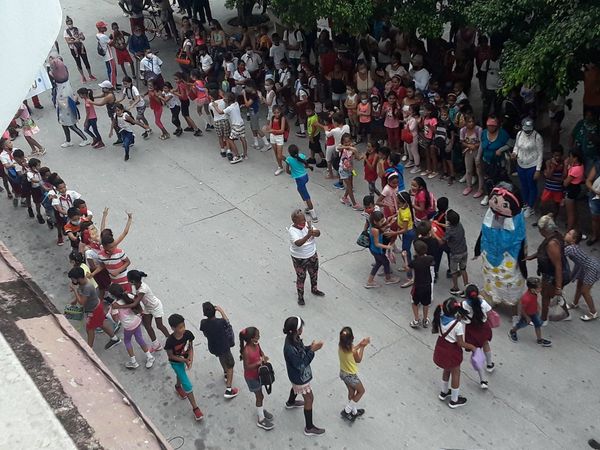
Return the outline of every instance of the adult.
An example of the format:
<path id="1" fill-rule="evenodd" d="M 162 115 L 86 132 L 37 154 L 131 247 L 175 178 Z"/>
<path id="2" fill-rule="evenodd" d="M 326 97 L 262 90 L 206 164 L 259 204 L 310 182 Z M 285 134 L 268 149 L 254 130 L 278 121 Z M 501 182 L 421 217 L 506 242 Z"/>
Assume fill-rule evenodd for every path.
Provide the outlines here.
<path id="1" fill-rule="evenodd" d="M 482 124 L 486 121 L 488 115 L 492 112 L 498 116 L 500 115 L 501 111 L 502 100 L 499 91 L 502 85 L 500 74 L 500 59 L 501 49 L 491 46 L 489 58 L 484 61 L 479 69 L 480 78 L 481 82 L 484 87 L 482 94 L 483 105 L 482 110 Z"/>
<path id="2" fill-rule="evenodd" d="M 209 0 L 191 0 L 192 4 L 192 18 L 197 19 L 202 23 L 211 22 L 213 19 Z"/>
<path id="3" fill-rule="evenodd" d="M 415 87 L 418 91 L 424 92 L 428 89 L 430 77 L 430 74 L 428 70 L 424 68 L 423 63 L 423 55 L 416 55 L 411 59 L 412 66 L 409 72 L 410 77 L 413 79 Z"/>
<path id="4" fill-rule="evenodd" d="M 542 288 L 541 292 L 542 304 L 542 309 L 541 318 L 543 322 L 543 326 L 547 325 L 550 300 L 556 296 L 562 296 L 563 288 L 566 280 L 565 275 L 568 270 L 568 263 L 565 256 L 563 236 L 560 233 L 552 215 L 544 215 L 538 221 L 538 229 L 544 239 L 538 248 L 536 253 L 527 257 L 526 260 L 537 259 L 538 266 L 537 271 L 542 279 Z M 570 315 L 564 304 L 563 308 L 568 313 L 564 320 L 570 320 Z"/>
<path id="5" fill-rule="evenodd" d="M 81 80 L 84 84 L 87 80 L 84 74 L 82 66 L 82 60 L 87 72 L 90 80 L 96 80 L 96 77 L 92 74 L 87 55 L 87 51 L 83 42 L 85 39 L 85 35 L 77 27 L 73 26 L 73 21 L 68 15 L 65 21 L 66 27 L 63 35 L 65 40 L 76 63 L 77 68 L 81 76 Z"/>
<path id="6" fill-rule="evenodd" d="M 137 26 L 133 28 L 133 34 L 129 37 L 128 48 L 129 52 L 135 56 L 138 61 L 143 58 L 146 50 L 150 49 L 150 45 L 148 39 L 143 31 L 143 27 Z"/>
<path id="7" fill-rule="evenodd" d="M 578 308 L 580 296 L 583 296 L 588 308 L 589 313 L 579 317 L 583 321 L 590 321 L 598 319 L 598 314 L 591 293 L 591 288 L 600 278 L 600 260 L 596 257 L 588 255 L 578 246 L 582 236 L 579 231 L 572 229 L 565 234 L 565 255 L 574 262 L 574 270 L 571 278 L 577 281 L 576 286 L 576 290 L 573 302 L 567 306 L 570 309 Z"/>
<path id="8" fill-rule="evenodd" d="M 224 395 L 225 399 L 231 399 L 237 396 L 239 392 L 237 388 L 232 388 L 233 371 L 235 363 L 233 356 L 230 349 L 232 343 L 228 334 L 230 327 L 229 320 L 226 314 L 220 306 L 213 305 L 211 302 L 204 302 L 202 306 L 203 313 L 206 318 L 201 320 L 200 329 L 204 334 L 207 339 L 209 352 L 219 358 L 220 363 L 224 371 L 224 376 L 226 384 L 226 389 Z M 216 311 L 220 314 L 221 318 L 216 318 Z"/>
<path id="9" fill-rule="evenodd" d="M 481 161 L 482 169 L 482 174 L 484 178 L 484 186 L 485 194 L 481 202 L 481 206 L 487 206 L 490 194 L 494 186 L 501 181 L 507 181 L 506 171 L 502 166 L 505 152 L 510 149 L 510 137 L 507 131 L 500 127 L 498 118 L 490 114 L 486 122 L 486 129 L 483 130 L 481 136 L 480 153 L 479 157 Z"/>
<path id="10" fill-rule="evenodd" d="M 114 121 L 115 113 L 116 97 L 114 93 L 114 88 L 110 81 L 106 80 L 97 85 L 102 89 L 102 97 L 92 102 L 96 106 L 106 106 L 107 114 L 112 124 Z M 112 145 L 120 145 L 122 142 L 118 128 L 116 131 L 118 137 L 117 141 Z"/>
<path id="11" fill-rule="evenodd" d="M 216 65 L 221 65 L 223 60 L 223 56 L 227 50 L 227 46 L 226 37 L 225 33 L 219 21 L 215 19 L 209 20 L 210 33 L 210 37 L 209 42 L 212 54 L 213 60 L 218 64 Z"/>
<path id="12" fill-rule="evenodd" d="M 378 41 L 378 54 L 377 59 L 378 63 L 378 67 L 382 67 L 385 68 L 391 62 L 392 48 L 392 44 L 390 36 L 390 30 L 388 26 L 384 26 L 379 40 Z"/>
<path id="13" fill-rule="evenodd" d="M 354 80 L 356 88 L 358 93 L 365 92 L 370 95 L 374 87 L 374 82 L 371 71 L 367 64 L 364 60 L 358 60 L 357 65 L 356 72 L 354 76 Z"/>
<path id="14" fill-rule="evenodd" d="M 592 231 L 590 237 L 588 238 L 587 245 L 590 246 L 597 242 L 600 238 L 600 160 L 596 160 L 591 168 L 586 180 L 586 186 L 589 191 L 589 205 L 592 223 Z"/>
<path id="15" fill-rule="evenodd" d="M 534 128 L 533 119 L 528 117 L 522 120 L 521 131 L 517 133 L 513 150 L 512 157 L 517 160 L 517 171 L 520 183 L 524 205 L 523 211 L 525 217 L 531 217 L 534 213 L 534 206 L 538 195 L 537 181 L 540 177 L 544 151 L 543 142 L 543 138 Z"/>
<path id="16" fill-rule="evenodd" d="M 96 24 L 97 31 L 96 37 L 98 44 L 97 48 L 98 54 L 102 57 L 106 67 L 107 75 L 107 79 L 111 82 L 113 86 L 117 86 L 117 71 L 111 39 L 105 34 L 107 30 L 107 24 L 103 21 L 98 21 Z"/>
<path id="17" fill-rule="evenodd" d="M 481 141 L 482 128 L 477 125 L 473 116 L 470 115 L 465 118 L 465 126 L 460 129 L 459 137 L 463 155 L 464 155 L 464 162 L 466 171 L 465 175 L 459 182 L 466 182 L 468 186 L 462 191 L 463 195 L 468 195 L 472 192 L 474 184 L 473 178 L 474 172 L 474 167 L 477 174 L 478 188 L 477 192 L 472 196 L 477 199 L 483 195 L 483 177 L 481 173 L 481 163 L 478 157 Z"/>
<path id="18" fill-rule="evenodd" d="M 583 152 L 585 173 L 589 173 L 596 160 L 600 159 L 600 130 L 599 113 L 590 108 L 585 110 L 583 119 L 579 120 L 572 131 L 570 139 L 570 146 L 579 148 Z"/>
<path id="19" fill-rule="evenodd" d="M 164 83 L 161 66 L 162 66 L 163 62 L 158 56 L 153 53 L 151 49 L 147 49 L 145 52 L 145 56 L 140 60 L 140 77 L 145 81 L 152 81 L 155 90 L 159 91 L 163 89 Z"/>
<path id="20" fill-rule="evenodd" d="M 315 238 L 320 236 L 320 230 L 315 229 L 311 223 L 307 223 L 305 214 L 299 209 L 293 211 L 291 215 L 292 223 L 288 230 L 290 241 L 290 249 L 293 265 L 297 276 L 296 285 L 299 305 L 305 305 L 304 294 L 304 285 L 307 271 L 309 275 L 311 286 L 311 294 L 321 297 L 325 295 L 317 286 L 319 264 Z"/>
<path id="21" fill-rule="evenodd" d="M 287 53 L 287 57 L 291 62 L 293 67 L 297 66 L 300 60 L 300 58 L 303 52 L 302 49 L 304 42 L 304 37 L 302 32 L 300 28 L 296 27 L 291 30 L 286 29 L 283 34 L 283 40 Z"/>
<path id="22" fill-rule="evenodd" d="M 120 30 L 118 23 L 114 22 L 111 25 L 112 32 L 109 37 L 112 43 L 117 61 L 126 77 L 128 76 L 125 66 L 125 62 L 129 64 L 132 73 L 132 77 L 136 79 L 136 72 L 134 63 L 127 47 L 127 39 L 132 36 L 130 33 Z"/>

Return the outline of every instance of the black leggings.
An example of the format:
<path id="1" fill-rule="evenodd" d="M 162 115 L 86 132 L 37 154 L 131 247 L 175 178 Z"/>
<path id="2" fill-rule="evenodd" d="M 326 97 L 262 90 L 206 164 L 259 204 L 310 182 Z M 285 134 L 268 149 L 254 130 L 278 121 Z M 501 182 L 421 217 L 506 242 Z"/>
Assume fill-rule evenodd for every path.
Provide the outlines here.
<path id="1" fill-rule="evenodd" d="M 84 129 L 84 131 L 88 134 L 96 141 L 102 141 L 102 139 L 99 133 L 97 126 L 97 120 L 96 118 L 94 119 L 88 119 L 87 124 Z"/>
<path id="2" fill-rule="evenodd" d="M 170 108 L 171 114 L 171 122 L 175 125 L 177 129 L 181 129 L 181 123 L 179 117 L 180 110 L 180 106 L 176 106 L 172 108 Z"/>
<path id="3" fill-rule="evenodd" d="M 72 130 L 79 136 L 84 140 L 88 140 L 87 139 L 85 135 L 82 131 L 75 123 L 74 125 L 68 126 L 62 126 L 66 139 L 67 142 L 70 142 L 71 139 L 70 130 Z"/>
<path id="4" fill-rule="evenodd" d="M 386 254 L 375 253 L 371 251 L 371 253 L 375 259 L 375 263 L 372 268 L 371 273 L 372 276 L 375 276 L 382 265 L 384 268 L 384 273 L 387 275 L 391 273 L 390 264 L 389 260 Z"/>
<path id="5" fill-rule="evenodd" d="M 78 70 L 83 71 L 81 62 L 83 59 L 83 62 L 85 66 L 88 71 L 90 70 L 90 65 L 87 57 L 87 53 L 80 53 L 74 49 L 70 49 L 72 55 L 75 60 Z"/>

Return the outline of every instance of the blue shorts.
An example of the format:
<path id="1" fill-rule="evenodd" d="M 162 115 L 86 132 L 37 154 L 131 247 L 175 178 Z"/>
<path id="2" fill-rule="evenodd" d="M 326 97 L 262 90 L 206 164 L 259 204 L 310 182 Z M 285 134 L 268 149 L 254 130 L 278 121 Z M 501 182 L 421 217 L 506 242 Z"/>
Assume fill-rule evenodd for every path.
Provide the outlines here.
<path id="1" fill-rule="evenodd" d="M 188 377 L 186 370 L 186 365 L 182 362 L 177 362 L 169 361 L 170 364 L 177 376 L 179 381 L 180 381 L 183 389 L 186 393 L 190 393 L 194 390 L 191 382 Z"/>
<path id="2" fill-rule="evenodd" d="M 259 380 L 245 378 L 245 380 L 250 391 L 251 392 L 255 393 L 261 391 L 262 387 L 262 386 Z"/>
<path id="3" fill-rule="evenodd" d="M 534 326 L 534 328 L 541 328 L 543 323 L 538 313 L 536 313 L 534 314 L 529 315 Z M 516 330 L 526 327 L 528 324 L 526 320 L 522 317 L 521 317 L 519 321 L 515 326 Z"/>
<path id="4" fill-rule="evenodd" d="M 305 174 L 305 175 L 295 179 L 297 187 L 297 189 L 301 197 L 304 201 L 306 201 L 310 200 L 310 195 L 307 189 L 306 184 L 308 183 L 309 179 L 308 174 Z"/>
<path id="5" fill-rule="evenodd" d="M 600 199 L 593 199 L 593 196 L 591 196 L 590 195 L 588 204 L 589 202 L 590 213 L 595 216 L 599 216 L 600 214 Z"/>

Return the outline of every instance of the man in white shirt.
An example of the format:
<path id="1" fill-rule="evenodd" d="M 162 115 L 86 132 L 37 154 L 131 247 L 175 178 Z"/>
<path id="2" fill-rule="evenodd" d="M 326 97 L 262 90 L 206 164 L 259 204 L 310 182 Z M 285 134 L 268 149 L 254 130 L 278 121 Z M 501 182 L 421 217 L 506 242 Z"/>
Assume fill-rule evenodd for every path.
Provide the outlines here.
<path id="1" fill-rule="evenodd" d="M 164 80 L 162 76 L 162 72 L 161 67 L 163 63 L 161 59 L 153 53 L 151 49 L 147 49 L 145 52 L 145 56 L 141 59 L 140 64 L 140 73 L 142 78 L 147 81 L 152 81 L 153 85 L 156 90 L 162 90 L 164 84 Z"/>
<path id="2" fill-rule="evenodd" d="M 285 58 L 285 46 L 281 43 L 279 33 L 273 33 L 272 38 L 272 45 L 269 51 L 269 55 L 272 59 L 274 63 L 276 69 L 279 69 L 281 60 Z"/>
<path id="3" fill-rule="evenodd" d="M 113 86 L 117 86 L 117 70 L 113 52 L 112 43 L 111 39 L 104 33 L 107 31 L 107 25 L 104 21 L 99 21 L 95 24 L 98 31 L 96 38 L 98 43 L 97 50 L 105 63 L 107 72 L 107 77 L 111 82 Z"/>
<path id="4" fill-rule="evenodd" d="M 416 89 L 422 92 L 426 91 L 428 87 L 430 78 L 430 74 L 428 70 L 423 67 L 423 55 L 415 55 L 412 59 L 412 67 L 410 68 L 409 73 L 413 80 L 415 85 Z"/>
<path id="5" fill-rule="evenodd" d="M 233 78 L 235 85 L 231 90 L 237 95 L 241 95 L 243 89 L 248 81 L 252 79 L 250 73 L 246 68 L 246 65 L 241 59 L 238 63 L 238 68 L 233 74 Z"/>
<path id="6" fill-rule="evenodd" d="M 485 90 L 482 94 L 483 99 L 482 114 L 483 124 L 487 120 L 487 116 L 493 111 L 494 114 L 499 115 L 501 111 L 501 98 L 498 94 L 498 90 L 502 87 L 502 82 L 500 76 L 500 50 L 492 46 L 490 53 L 490 58 L 484 61 L 480 69 L 481 73 L 485 74 Z"/>
<path id="7" fill-rule="evenodd" d="M 308 223 L 304 214 L 301 209 L 295 209 L 291 215 L 292 223 L 288 229 L 290 244 L 290 251 L 295 271 L 297 276 L 296 285 L 299 305 L 305 305 L 304 296 L 304 287 L 307 271 L 310 278 L 311 288 L 311 294 L 321 297 L 326 295 L 317 288 L 318 274 L 318 256 L 316 246 L 315 237 L 320 237 L 320 231 L 314 228 L 311 223 Z"/>
<path id="8" fill-rule="evenodd" d="M 283 39 L 288 55 L 288 59 L 290 59 L 294 68 L 298 63 L 302 53 L 303 36 L 302 31 L 296 28 L 292 31 L 286 30 L 284 32 Z"/>
<path id="9" fill-rule="evenodd" d="M 255 53 L 252 48 L 248 46 L 245 53 L 241 56 L 240 60 L 244 62 L 246 68 L 249 72 L 252 78 L 256 80 L 263 63 L 262 59 L 259 54 Z"/>

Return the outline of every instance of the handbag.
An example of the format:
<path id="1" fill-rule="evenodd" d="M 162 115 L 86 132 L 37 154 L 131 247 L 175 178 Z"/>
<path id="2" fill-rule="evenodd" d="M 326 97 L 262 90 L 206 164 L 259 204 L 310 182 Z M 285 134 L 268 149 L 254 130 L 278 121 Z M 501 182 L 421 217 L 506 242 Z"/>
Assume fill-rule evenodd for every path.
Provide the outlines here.
<path id="1" fill-rule="evenodd" d="M 84 315 L 83 306 L 78 304 L 73 305 L 69 304 L 65 306 L 64 311 L 64 316 L 69 320 L 75 320 L 79 321 L 83 320 Z"/>
<path id="2" fill-rule="evenodd" d="M 482 370 L 485 364 L 486 359 L 483 351 L 482 348 L 476 348 L 473 352 L 471 356 L 471 363 L 474 370 L 480 372 L 478 371 Z"/>
<path id="3" fill-rule="evenodd" d="M 564 309 L 566 306 L 566 302 L 565 298 L 561 295 L 557 295 L 550 299 L 549 309 L 548 314 L 548 319 L 551 321 L 560 321 L 568 316 L 568 312 Z"/>
<path id="4" fill-rule="evenodd" d="M 408 129 L 409 128 L 403 128 L 401 131 L 401 140 L 406 143 L 408 144 L 412 144 L 414 139 L 414 138 L 412 134 Z"/>
<path id="5" fill-rule="evenodd" d="M 262 386 L 264 386 L 268 395 L 272 392 L 272 384 L 274 383 L 275 379 L 274 371 L 272 366 L 270 362 L 265 362 L 260 365 L 258 369 L 259 379 Z"/>
<path id="6" fill-rule="evenodd" d="M 490 310 L 487 314 L 487 321 L 491 328 L 497 328 L 499 327 L 501 323 L 501 319 L 499 314 L 495 311 L 494 310 Z"/>
<path id="7" fill-rule="evenodd" d="M 356 243 L 360 246 L 365 248 L 369 248 L 370 246 L 370 238 L 368 230 L 363 230 L 358 237 Z"/>
<path id="8" fill-rule="evenodd" d="M 235 345 L 235 338 L 232 326 L 231 326 L 230 322 L 226 321 L 224 326 L 225 332 L 226 337 L 230 347 L 234 347 Z"/>
<path id="9" fill-rule="evenodd" d="M 177 53 L 175 58 L 176 62 L 182 66 L 188 67 L 191 66 L 192 62 L 188 55 L 187 54 L 183 49 L 180 49 Z"/>

